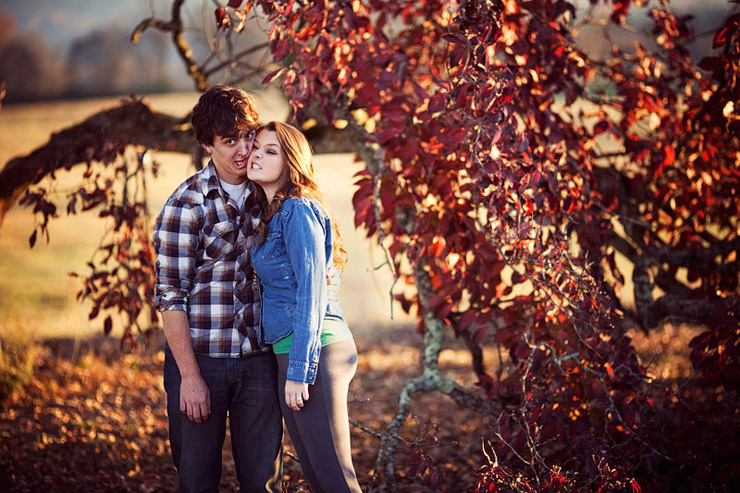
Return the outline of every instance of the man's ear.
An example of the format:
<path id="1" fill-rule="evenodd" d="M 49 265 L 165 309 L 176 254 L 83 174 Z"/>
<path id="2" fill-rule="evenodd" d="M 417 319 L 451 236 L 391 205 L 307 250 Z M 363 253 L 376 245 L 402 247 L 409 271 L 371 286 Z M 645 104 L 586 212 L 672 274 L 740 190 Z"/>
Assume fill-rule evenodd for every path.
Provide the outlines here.
<path id="1" fill-rule="evenodd" d="M 211 155 L 213 149 L 211 145 L 208 145 L 201 143 L 201 145 L 206 153 L 206 154 Z"/>

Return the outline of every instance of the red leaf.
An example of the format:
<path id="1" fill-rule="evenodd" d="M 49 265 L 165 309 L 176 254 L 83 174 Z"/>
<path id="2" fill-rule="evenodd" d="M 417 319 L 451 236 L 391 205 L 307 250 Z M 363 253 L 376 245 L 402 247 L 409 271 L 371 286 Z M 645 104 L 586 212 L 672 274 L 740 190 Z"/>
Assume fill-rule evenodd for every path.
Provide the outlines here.
<path id="1" fill-rule="evenodd" d="M 720 57 L 709 56 L 704 58 L 699 62 L 698 66 L 704 70 L 712 72 L 719 69 L 722 69 L 722 65 Z"/>
<path id="2" fill-rule="evenodd" d="M 428 250 L 430 255 L 434 257 L 438 258 L 442 255 L 445 250 L 446 243 L 444 238 L 439 237 L 435 237 L 432 241 L 432 243 Z"/>
<path id="3" fill-rule="evenodd" d="M 663 164 L 665 166 L 671 166 L 675 161 L 675 151 L 672 147 L 668 146 L 667 146 L 663 148 L 664 150 L 665 156 Z"/>
<path id="4" fill-rule="evenodd" d="M 417 83 L 416 82 L 412 82 L 412 86 L 414 90 L 415 93 L 419 99 L 424 100 L 428 99 L 429 97 L 428 93 Z"/>
<path id="5" fill-rule="evenodd" d="M 476 311 L 472 310 L 466 310 L 463 314 L 458 325 L 460 331 L 467 331 L 475 320 L 477 316 Z"/>
<path id="6" fill-rule="evenodd" d="M 397 294 L 393 297 L 401 303 L 402 309 L 403 309 L 405 313 L 410 313 L 411 308 L 413 304 L 413 300 L 407 298 L 402 294 Z"/>
<path id="7" fill-rule="evenodd" d="M 231 25 L 231 21 L 227 11 L 224 7 L 220 7 L 215 10 L 216 24 L 217 28 L 225 30 L 229 29 Z"/>
<path id="8" fill-rule="evenodd" d="M 611 19 L 615 22 L 619 24 L 623 23 L 625 15 L 628 13 L 629 7 L 632 0 L 622 0 L 620 1 L 614 1 L 614 10 Z"/>
<path id="9" fill-rule="evenodd" d="M 228 2 L 228 6 L 234 8 L 239 8 L 243 0 L 229 0 Z"/>
<path id="10" fill-rule="evenodd" d="M 273 59 L 276 63 L 282 60 L 287 56 L 289 52 L 291 47 L 290 43 L 288 39 L 281 39 L 277 44 L 273 52 Z"/>
<path id="11" fill-rule="evenodd" d="M 112 321 L 111 316 L 107 316 L 104 322 L 104 334 L 109 335 L 112 330 Z"/>
<path id="12" fill-rule="evenodd" d="M 247 1 L 244 7 L 244 14 L 245 16 L 249 14 L 250 11 L 254 4 L 254 0 L 250 0 L 248 1 Z"/>
<path id="13" fill-rule="evenodd" d="M 286 67 L 283 67 L 279 69 L 274 71 L 269 74 L 263 79 L 262 84 L 268 84 L 274 80 L 276 78 L 284 73 L 287 69 Z"/>
<path id="14" fill-rule="evenodd" d="M 727 36 L 729 29 L 725 26 L 717 32 L 713 40 L 713 48 L 716 48 L 725 44 L 726 44 L 728 39 Z"/>
<path id="15" fill-rule="evenodd" d="M 727 18 L 727 19 L 724 25 L 716 34 L 713 40 L 713 48 L 725 45 L 729 40 L 730 36 L 727 35 L 740 26 L 740 14 L 736 14 Z"/>
<path id="16" fill-rule="evenodd" d="M 441 304 L 440 304 L 435 311 L 435 314 L 440 318 L 444 318 L 448 317 L 454 307 L 454 304 L 446 302 Z"/>
<path id="17" fill-rule="evenodd" d="M 480 345 L 481 342 L 487 331 L 487 326 L 483 326 L 476 331 L 473 337 L 473 340 L 476 345 Z"/>
<path id="18" fill-rule="evenodd" d="M 610 122 L 606 120 L 603 120 L 599 122 L 594 126 L 593 135 L 595 137 L 603 133 L 611 128 L 611 122 Z"/>
<path id="19" fill-rule="evenodd" d="M 455 33 L 451 33 L 443 36 L 443 39 L 453 44 L 458 44 L 463 46 L 467 45 L 467 41 L 462 35 Z"/>
<path id="20" fill-rule="evenodd" d="M 430 112 L 435 113 L 444 109 L 446 101 L 445 95 L 439 92 L 438 92 L 431 97 L 428 106 Z"/>

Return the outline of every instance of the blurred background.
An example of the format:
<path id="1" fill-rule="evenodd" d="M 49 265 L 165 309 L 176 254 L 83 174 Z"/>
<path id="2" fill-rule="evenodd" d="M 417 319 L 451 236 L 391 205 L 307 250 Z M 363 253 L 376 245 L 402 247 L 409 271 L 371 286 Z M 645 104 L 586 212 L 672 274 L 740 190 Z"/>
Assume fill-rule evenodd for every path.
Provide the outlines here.
<path id="1" fill-rule="evenodd" d="M 128 2 L 8 0 L 0 4 L 0 80 L 6 80 L 6 94 L 0 110 L 0 165 L 45 143 L 51 134 L 116 104 L 130 94 L 142 95 L 155 111 L 184 117 L 199 97 L 167 34 L 154 30 L 147 31 L 136 45 L 130 42 L 131 33 L 140 20 L 151 16 L 169 19 L 170 0 L 136 0 Z M 106 225 L 93 212 L 67 216 L 63 210 L 50 226 L 50 242 L 41 239 L 32 250 L 28 240 L 35 224 L 32 211 L 16 206 L 8 213 L 0 229 L 0 314 L 0 334 L 21 333 L 36 337 L 83 337 L 102 331 L 102 318 L 88 322 L 89 305 L 75 300 L 82 283 L 69 272 L 88 274 L 87 265 L 100 241 Z M 383 263 L 383 252 L 361 232 L 355 230 L 352 203 L 353 175 L 362 168 L 352 154 L 321 154 L 316 157 L 317 174 L 327 199 L 345 238 L 350 258 L 343 280 L 341 300 L 348 319 L 356 331 L 375 326 L 411 321 L 396 305 L 391 314 L 390 291 L 394 280 L 387 267 L 375 269 Z M 194 171 L 189 155 L 157 152 L 154 157 L 161 164 L 159 177 L 151 183 L 150 202 L 152 215 L 156 215 L 168 195 Z M 187 32 L 193 51 L 207 53 L 208 26 L 213 25 L 213 4 L 206 2 L 186 2 L 187 25 L 206 27 Z M 256 98 L 262 121 L 287 119 L 289 107 L 278 89 L 245 86 Z M 61 198 L 79 182 L 81 170 L 60 174 L 54 191 Z M 257 25 L 240 40 L 248 45 L 265 39 Z"/>

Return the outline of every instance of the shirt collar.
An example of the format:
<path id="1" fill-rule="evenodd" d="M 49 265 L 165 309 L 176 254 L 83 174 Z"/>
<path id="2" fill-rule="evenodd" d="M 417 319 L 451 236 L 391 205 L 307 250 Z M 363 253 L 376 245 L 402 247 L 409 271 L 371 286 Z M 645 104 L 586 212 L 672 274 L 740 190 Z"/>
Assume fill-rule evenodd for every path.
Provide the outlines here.
<path id="1" fill-rule="evenodd" d="M 209 196 L 210 193 L 215 192 L 221 195 L 221 189 L 218 177 L 216 173 L 215 167 L 211 159 L 203 170 L 202 179 L 202 192 L 204 196 Z"/>
<path id="2" fill-rule="evenodd" d="M 202 186 L 202 191 L 204 196 L 207 196 L 215 191 L 224 201 L 226 196 L 222 188 L 212 160 L 209 160 L 208 164 L 203 170 L 202 179 L 203 177 Z M 247 179 L 247 185 L 245 195 L 245 197 L 250 195 L 255 189 L 255 184 Z"/>

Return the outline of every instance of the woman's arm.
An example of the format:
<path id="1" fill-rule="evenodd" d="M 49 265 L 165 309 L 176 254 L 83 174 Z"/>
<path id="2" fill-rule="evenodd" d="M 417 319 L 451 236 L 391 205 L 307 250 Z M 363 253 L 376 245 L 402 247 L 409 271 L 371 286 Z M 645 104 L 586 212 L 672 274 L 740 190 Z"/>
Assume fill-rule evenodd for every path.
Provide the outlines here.
<path id="1" fill-rule="evenodd" d="M 296 305 L 292 320 L 293 340 L 290 351 L 287 379 L 295 382 L 312 384 L 315 380 L 320 348 L 320 329 L 327 305 L 326 276 L 327 272 L 326 235 L 331 233 L 326 228 L 326 221 L 317 214 L 311 206 L 303 201 L 294 199 L 283 226 L 283 234 L 289 259 L 297 282 Z"/>

